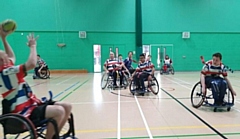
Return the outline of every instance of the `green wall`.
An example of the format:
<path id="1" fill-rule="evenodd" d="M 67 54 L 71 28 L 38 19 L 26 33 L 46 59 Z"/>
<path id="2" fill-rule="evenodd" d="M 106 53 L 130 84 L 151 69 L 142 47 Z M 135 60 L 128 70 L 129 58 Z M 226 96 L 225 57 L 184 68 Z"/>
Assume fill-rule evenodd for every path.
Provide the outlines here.
<path id="1" fill-rule="evenodd" d="M 142 0 L 143 4 L 142 3 L 143 9 L 143 32 L 180 32 L 184 31 L 197 32 L 240 32 L 240 16 L 239 12 L 240 12 L 239 8 L 240 2 L 239 0 Z"/>
<path id="2" fill-rule="evenodd" d="M 223 56 L 223 63 L 224 63 L 229 66 L 233 69 L 235 70 L 239 70 L 240 69 L 240 65 L 238 63 L 240 60 L 239 52 L 240 48 L 240 34 L 234 33 L 192 33 L 190 39 L 182 39 L 182 34 L 180 33 L 144 33 L 143 35 L 143 39 L 146 45 L 147 44 L 173 44 L 173 53 L 174 57 L 173 58 L 174 68 L 178 71 L 194 71 L 199 70 L 201 69 L 203 65 L 201 64 L 200 57 L 201 55 L 205 57 L 205 61 L 211 59 L 212 54 L 216 52 L 221 52 Z M 185 58 L 182 57 L 185 56 Z M 169 53 L 171 52 L 166 52 Z"/>
<path id="3" fill-rule="evenodd" d="M 93 57 L 93 45 L 96 44 L 105 44 L 105 45 L 109 44 L 113 45 L 114 44 L 125 44 L 126 48 L 126 54 L 123 54 L 124 57 L 126 57 L 129 50 L 134 50 L 134 33 L 119 33 L 113 32 L 115 33 L 107 32 L 103 33 L 103 32 L 97 33 L 99 32 L 88 32 L 88 37 L 85 39 L 78 39 L 78 32 L 64 32 L 66 47 L 61 48 L 57 47 L 57 39 L 56 39 L 59 34 L 55 32 L 35 32 L 36 35 L 40 35 L 38 42 L 37 51 L 41 56 L 48 64 L 50 69 L 86 69 L 91 72 L 94 70 L 93 67 L 94 62 Z M 27 60 L 29 53 L 29 49 L 26 45 L 27 40 L 26 36 L 28 32 L 23 32 L 22 36 L 21 34 L 22 32 L 16 32 L 9 36 L 8 39 L 16 54 L 18 64 L 25 62 Z"/>
<path id="4" fill-rule="evenodd" d="M 22 63 L 27 60 L 29 51 L 25 45 L 27 33 L 33 31 L 40 36 L 38 43 L 38 52 L 47 62 L 51 69 L 86 69 L 93 73 L 93 44 L 100 44 L 104 45 L 113 44 L 122 44 L 127 47 L 125 57 L 128 51 L 135 49 L 135 1 L 129 0 L 103 0 L 99 1 L 93 0 L 73 0 L 69 1 L 65 0 L 43 0 L 39 1 L 31 0 L 23 0 L 19 1 L 13 0 L 0 0 L 1 6 L 0 20 L 8 19 L 12 19 L 16 20 L 18 27 L 16 32 L 7 38 L 14 49 L 17 57 L 17 63 Z M 207 58 L 211 58 L 212 53 L 220 51 L 223 55 L 223 62 L 236 70 L 240 70 L 240 65 L 235 61 L 240 61 L 238 53 L 240 49 L 239 37 L 240 27 L 239 0 L 159 0 L 142 0 L 143 40 L 143 44 L 174 44 L 174 66 L 176 70 L 181 71 L 199 70 L 202 66 L 199 59 L 199 55 L 203 55 Z M 186 40 L 181 37 L 182 31 L 187 31 L 191 32 L 191 38 Z M 78 31 L 87 31 L 87 39 L 79 39 Z M 64 42 L 68 45 L 63 48 L 57 48 L 57 42 Z M 181 56 L 186 56 L 185 60 Z"/>
<path id="5" fill-rule="evenodd" d="M 23 0 L 19 1 L 13 0 L 0 0 L 1 4 L 1 8 L 0 21 L 9 18 L 16 20 L 18 24 L 18 30 L 21 31 L 81 31 L 81 30 L 85 31 L 122 32 L 133 32 L 135 28 L 135 23 L 134 25 L 135 17 L 135 2 L 131 0 L 122 0 L 118 1 L 110 0 L 50 0 Z"/>
<path id="6" fill-rule="evenodd" d="M 240 49 L 239 33 L 240 31 L 240 10 L 239 8 L 240 2 L 239 0 L 172 0 L 150 0 L 152 1 L 142 0 L 143 2 L 143 40 L 144 44 L 173 44 L 174 64 L 174 68 L 179 71 L 184 71 L 199 70 L 202 66 L 199 59 L 200 55 L 206 56 L 206 59 L 210 59 L 212 54 L 216 52 L 221 52 L 223 55 L 223 62 L 236 70 L 240 70 L 240 65 L 235 61 L 240 61 L 240 57 L 238 53 Z M 182 39 L 182 31 L 188 31 L 192 34 L 190 39 Z M 182 56 L 186 56 L 185 60 Z"/>

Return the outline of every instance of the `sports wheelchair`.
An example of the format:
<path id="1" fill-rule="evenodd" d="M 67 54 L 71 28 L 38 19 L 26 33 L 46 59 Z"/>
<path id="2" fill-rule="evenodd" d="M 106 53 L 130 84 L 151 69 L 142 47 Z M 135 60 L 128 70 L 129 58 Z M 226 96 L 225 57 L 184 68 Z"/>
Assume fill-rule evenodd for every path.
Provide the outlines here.
<path id="1" fill-rule="evenodd" d="M 161 67 L 160 72 L 161 76 L 163 74 L 170 74 L 170 72 L 173 76 L 174 72 L 174 69 L 172 65 L 169 65 L 165 64 Z"/>
<path id="2" fill-rule="evenodd" d="M 110 91 L 115 90 L 114 85 L 113 86 L 114 82 L 113 75 L 105 73 L 103 73 L 101 81 L 101 85 L 102 89 L 105 89 L 107 87 Z M 126 73 L 126 71 L 122 71 L 123 77 L 123 81 L 124 89 L 126 89 L 129 84 L 128 80 L 130 73 Z M 120 78 L 118 72 L 119 71 L 115 71 L 117 72 L 117 82 L 120 82 Z"/>
<path id="3" fill-rule="evenodd" d="M 153 77 L 152 75 L 151 80 L 148 81 L 148 78 L 144 79 L 145 90 L 146 88 L 145 92 L 151 92 L 155 95 L 157 95 L 159 91 L 159 85 L 157 80 L 154 75 Z M 130 82 L 129 89 L 132 94 L 133 95 L 137 94 L 137 93 L 142 95 L 143 97 L 144 95 L 144 93 L 140 93 L 135 89 L 137 88 L 135 83 L 133 80 Z"/>
<path id="4" fill-rule="evenodd" d="M 40 74 L 39 72 L 39 77 L 42 79 L 49 79 L 50 77 L 50 72 L 48 66 L 47 66 L 43 68 L 42 67 Z"/>
<path id="5" fill-rule="evenodd" d="M 198 108 L 202 106 L 212 107 L 214 108 L 214 112 L 216 112 L 218 108 L 227 108 L 227 111 L 230 111 L 231 108 L 234 104 L 234 96 L 231 91 L 231 90 L 227 88 L 224 98 L 225 105 L 217 106 L 213 105 L 213 101 L 214 101 L 212 93 L 210 88 L 207 88 L 206 91 L 206 94 L 204 94 L 202 93 L 202 89 L 201 82 L 197 82 L 194 86 L 191 92 L 191 101 L 192 105 L 194 108 Z M 211 92 L 210 93 L 207 93 L 207 92 Z"/>
<path id="6" fill-rule="evenodd" d="M 44 67 L 43 67 L 40 72 L 38 72 L 37 71 L 36 76 L 33 76 L 33 79 L 39 79 L 37 78 L 44 79 L 50 79 L 50 72 L 48 66 Z"/>
<path id="7" fill-rule="evenodd" d="M 52 124 L 54 128 L 55 133 L 55 138 L 60 139 L 64 139 L 68 138 L 77 139 L 75 136 L 75 132 L 74 125 L 73 115 L 71 114 L 68 120 L 68 125 L 66 125 L 63 127 L 67 126 L 68 130 L 64 133 L 58 131 L 58 126 L 55 120 L 50 118 L 51 119 L 46 119 L 37 124 L 34 125 L 32 121 L 22 115 L 14 113 L 6 113 L 6 109 L 3 109 L 3 115 L 0 116 L 0 124 L 2 125 L 3 133 L 2 138 L 4 139 L 15 138 L 15 139 L 19 138 L 23 139 L 30 138 L 30 139 L 45 138 L 45 131 L 47 127 L 47 124 Z M 50 96 L 50 98 L 47 102 L 52 101 L 52 94 L 53 93 L 49 92 Z M 6 104 L 7 100 L 3 100 L 2 102 L 3 106 Z"/>

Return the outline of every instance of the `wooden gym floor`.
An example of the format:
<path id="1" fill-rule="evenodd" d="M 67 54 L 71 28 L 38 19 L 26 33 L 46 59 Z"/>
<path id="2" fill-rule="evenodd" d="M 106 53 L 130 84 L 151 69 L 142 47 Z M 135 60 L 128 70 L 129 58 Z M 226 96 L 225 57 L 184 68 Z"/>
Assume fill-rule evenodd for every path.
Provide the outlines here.
<path id="1" fill-rule="evenodd" d="M 83 139 L 96 139 L 103 138 L 107 139 L 122 138 L 134 139 L 143 138 L 174 138 L 172 139 L 183 138 L 195 139 L 202 138 L 210 138 L 215 139 L 224 137 L 231 139 L 240 139 L 240 72 L 229 73 L 229 78 L 237 94 L 234 107 L 228 112 L 224 109 L 214 113 L 212 108 L 201 107 L 198 109 L 192 108 L 190 100 L 190 93 L 194 84 L 199 81 L 199 72 L 178 72 L 173 75 L 162 75 L 155 73 L 161 89 L 158 95 L 148 94 L 144 96 L 132 96 L 128 89 L 124 90 L 117 90 L 113 93 L 110 93 L 107 89 L 103 90 L 101 88 L 101 73 L 75 74 L 53 74 L 49 80 L 33 80 L 30 74 L 26 78 L 33 90 L 38 97 L 48 96 L 48 91 L 51 90 L 54 94 L 54 99 L 57 100 L 72 103 L 73 107 L 73 112 L 75 119 L 75 126 L 77 137 Z"/>

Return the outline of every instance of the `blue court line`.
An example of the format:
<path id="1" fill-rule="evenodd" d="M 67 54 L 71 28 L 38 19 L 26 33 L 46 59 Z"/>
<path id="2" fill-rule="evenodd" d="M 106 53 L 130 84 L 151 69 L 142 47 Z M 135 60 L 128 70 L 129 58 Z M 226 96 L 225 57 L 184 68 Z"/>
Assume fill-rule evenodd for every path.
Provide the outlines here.
<path id="1" fill-rule="evenodd" d="M 63 91 L 54 96 L 53 99 L 57 98 L 59 96 L 70 89 L 75 86 L 79 83 L 81 82 L 79 81 L 77 82 Z"/>

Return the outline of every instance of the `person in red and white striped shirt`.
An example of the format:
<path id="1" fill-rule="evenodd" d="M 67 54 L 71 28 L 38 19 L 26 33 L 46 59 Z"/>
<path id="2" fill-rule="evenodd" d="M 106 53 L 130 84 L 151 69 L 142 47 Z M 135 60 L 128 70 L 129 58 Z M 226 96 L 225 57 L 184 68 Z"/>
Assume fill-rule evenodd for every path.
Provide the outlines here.
<path id="1" fill-rule="evenodd" d="M 141 54 L 140 57 L 140 62 L 137 67 L 135 72 L 132 75 L 131 80 L 134 80 L 134 82 L 136 85 L 136 91 L 140 91 L 140 93 L 145 93 L 145 88 L 146 90 L 144 83 L 144 79 L 149 79 L 149 77 L 154 76 L 154 69 L 155 71 L 153 63 L 149 60 L 150 61 L 146 61 L 144 54 Z M 132 89 L 131 91 L 133 91 Z"/>
<path id="2" fill-rule="evenodd" d="M 36 51 L 37 41 L 38 37 L 34 37 L 34 34 L 30 34 L 27 36 L 28 40 L 28 45 L 30 49 L 30 53 L 29 58 L 26 63 L 19 65 L 15 65 L 15 55 L 11 47 L 7 41 L 6 38 L 9 33 L 4 32 L 0 24 L 0 37 L 4 45 L 5 51 L 0 51 L 0 72 L 1 76 L 0 77 L 1 92 L 3 99 L 3 114 L 12 113 L 16 113 L 21 114 L 27 118 L 29 118 L 35 124 L 37 124 L 43 120 L 47 118 L 52 118 L 58 123 L 59 132 L 65 124 L 69 117 L 71 113 L 71 105 L 67 103 L 60 102 L 56 102 L 44 103 L 40 99 L 36 98 L 27 82 L 26 82 L 24 78 L 27 74 L 27 71 L 32 69 L 36 66 L 37 60 L 37 55 Z M 46 139 L 55 139 L 53 126 L 50 123 L 47 128 Z"/>
<path id="3" fill-rule="evenodd" d="M 120 85 L 119 87 L 123 87 L 123 75 L 118 73 L 120 73 L 119 71 L 123 70 L 122 69 L 122 63 L 124 62 L 120 61 L 114 57 L 114 53 L 112 52 L 110 52 L 110 56 L 109 59 L 106 60 L 103 67 L 106 73 L 112 76 L 113 76 L 113 84 L 114 88 L 117 88 L 118 87 L 116 82 L 117 82 L 117 74 L 119 74 L 120 79 Z"/>
<path id="4" fill-rule="evenodd" d="M 236 95 L 236 93 L 233 89 L 231 84 L 227 77 L 227 71 L 225 67 L 222 63 L 221 60 L 222 60 L 222 56 L 221 53 L 216 53 L 212 55 L 212 60 L 208 61 L 203 67 L 202 71 L 201 72 L 201 76 L 202 93 L 206 94 L 206 88 L 211 88 L 212 90 L 213 95 L 214 99 L 214 105 L 222 105 L 225 103 L 223 102 L 227 87 L 229 87 L 229 88 L 234 95 Z M 223 78 L 221 76 L 222 74 Z"/>

